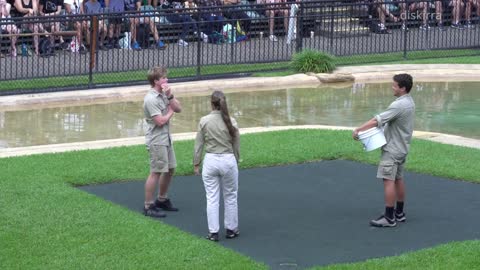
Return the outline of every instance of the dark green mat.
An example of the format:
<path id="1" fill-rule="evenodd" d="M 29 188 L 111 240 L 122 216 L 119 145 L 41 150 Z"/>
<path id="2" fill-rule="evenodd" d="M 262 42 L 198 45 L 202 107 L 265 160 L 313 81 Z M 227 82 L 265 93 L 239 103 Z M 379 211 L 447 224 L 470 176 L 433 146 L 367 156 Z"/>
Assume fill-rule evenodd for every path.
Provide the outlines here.
<path id="1" fill-rule="evenodd" d="M 369 220 L 378 217 L 383 211 L 383 183 L 375 177 L 377 167 L 348 161 L 324 161 L 314 163 L 277 167 L 250 169 L 240 171 L 239 187 L 239 207 L 240 237 L 232 240 L 225 239 L 222 232 L 219 244 L 266 263 L 274 269 L 298 269 L 319 265 L 360 261 L 372 258 L 396 255 L 449 242 L 480 238 L 478 209 L 480 209 L 480 185 L 407 172 L 405 177 L 407 186 L 407 201 L 406 206 L 407 222 L 399 224 L 396 228 L 373 228 L 368 225 Z M 169 196 L 179 209 L 179 213 L 169 213 L 168 217 L 160 220 L 201 237 L 205 236 L 207 232 L 204 191 L 202 180 L 199 176 L 176 176 Z M 81 189 L 136 211 L 143 211 L 144 180 L 133 182 L 81 187 Z"/>

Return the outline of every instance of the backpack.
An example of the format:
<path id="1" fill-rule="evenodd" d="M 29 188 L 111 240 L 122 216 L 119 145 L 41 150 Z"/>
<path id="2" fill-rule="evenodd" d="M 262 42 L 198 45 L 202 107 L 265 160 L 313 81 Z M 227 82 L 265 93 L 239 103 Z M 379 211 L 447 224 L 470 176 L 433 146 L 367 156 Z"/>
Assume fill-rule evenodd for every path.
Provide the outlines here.
<path id="1" fill-rule="evenodd" d="M 145 49 L 149 48 L 150 38 L 150 29 L 149 24 L 141 24 L 137 26 L 136 33 L 136 39 L 141 48 Z"/>
<path id="2" fill-rule="evenodd" d="M 214 31 L 213 33 L 208 36 L 208 41 L 211 43 L 216 44 L 220 44 L 225 43 L 225 39 L 223 35 L 221 33 Z"/>
<path id="3" fill-rule="evenodd" d="M 39 41 L 39 52 L 40 56 L 49 56 L 54 54 L 54 50 L 50 40 L 48 37 L 41 37 Z"/>

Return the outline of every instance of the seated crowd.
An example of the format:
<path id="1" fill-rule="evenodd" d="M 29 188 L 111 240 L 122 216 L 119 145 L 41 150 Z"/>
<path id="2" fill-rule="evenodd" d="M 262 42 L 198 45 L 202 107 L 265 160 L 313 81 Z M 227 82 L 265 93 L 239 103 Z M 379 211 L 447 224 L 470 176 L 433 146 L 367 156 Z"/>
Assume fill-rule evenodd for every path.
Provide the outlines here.
<path id="1" fill-rule="evenodd" d="M 128 48 L 140 50 L 137 31 L 142 30 L 144 34 L 152 35 L 155 42 L 154 47 L 162 50 L 167 46 L 160 38 L 157 26 L 160 22 L 159 18 L 154 14 L 155 9 L 161 12 L 168 22 L 181 25 L 181 32 L 176 43 L 180 46 L 188 46 L 187 35 L 192 33 L 204 42 L 213 42 L 213 36 L 225 30 L 224 26 L 230 23 L 230 30 L 234 27 L 248 39 L 252 19 L 241 5 L 255 4 L 251 11 L 264 16 L 268 19 L 269 29 L 269 39 L 274 42 L 279 40 L 274 34 L 274 16 L 283 17 L 285 32 L 288 28 L 289 8 L 287 0 L 252 0 L 255 2 L 242 2 L 242 0 L 186 0 L 182 2 L 167 0 L 116 0 L 0 0 L 0 9 L 1 35 L 10 39 L 11 48 L 9 53 L 13 57 L 17 55 L 17 42 L 21 33 L 27 32 L 31 34 L 33 51 L 36 55 L 40 54 L 40 41 L 43 37 L 48 38 L 55 48 L 84 53 L 92 46 L 91 34 L 92 30 L 91 20 L 79 17 L 63 17 L 67 15 L 91 15 L 98 14 L 98 41 L 95 49 L 105 50 L 121 47 L 120 39 L 124 37 L 126 31 L 130 32 Z M 38 17 L 43 17 L 57 16 L 50 20 L 46 18 L 39 20 L 25 20 L 25 24 L 20 20 L 11 20 L 10 18 Z M 61 32 L 67 29 L 76 33 L 68 37 L 69 43 Z"/>
<path id="2" fill-rule="evenodd" d="M 435 21 L 439 30 L 445 31 L 444 20 L 445 15 L 451 13 L 451 27 L 456 29 L 471 28 L 475 28 L 472 19 L 472 11 L 476 12 L 475 17 L 478 21 L 480 17 L 480 0 L 440 0 L 413 2 L 393 0 L 394 1 L 374 0 L 374 8 L 379 20 L 378 28 L 381 33 L 390 33 L 386 26 L 387 19 L 393 22 L 401 22 L 401 29 L 407 32 L 408 28 L 405 21 L 419 19 L 421 22 L 420 30 L 426 31 L 430 29 L 429 21 Z M 445 11 L 450 9 L 450 13 Z"/>
<path id="3" fill-rule="evenodd" d="M 138 38 L 153 37 L 155 48 L 163 49 L 167 46 L 162 40 L 157 26 L 164 22 L 182 25 L 177 41 L 178 46 L 188 46 L 188 37 L 191 33 L 204 42 L 216 43 L 216 37 L 229 31 L 238 31 L 244 39 L 248 39 L 251 29 L 252 20 L 259 17 L 268 22 L 269 40 L 273 42 L 279 41 L 274 31 L 276 17 L 283 18 L 283 27 L 286 35 L 289 27 L 290 4 L 301 0 L 179 0 L 184 2 L 169 0 L 0 0 L 0 18 L 1 34 L 10 39 L 10 56 L 17 56 L 18 37 L 21 32 L 30 31 L 33 40 L 32 44 L 35 55 L 40 55 L 40 39 L 46 37 L 56 48 L 85 53 L 95 44 L 95 49 L 104 50 L 115 48 L 129 48 L 140 51 L 146 42 L 138 42 Z M 379 0 L 363 0 L 371 7 L 375 17 L 378 17 L 378 27 L 381 33 L 388 33 L 387 20 L 401 24 L 402 30 L 408 30 L 406 21 L 417 20 L 422 21 L 421 30 L 429 30 L 429 21 L 436 21 L 439 29 L 444 30 L 443 16 L 451 10 L 451 27 L 458 29 L 473 28 L 472 17 L 473 11 L 476 19 L 480 18 L 480 0 L 437 0 L 421 2 L 409 2 L 394 0 L 389 1 Z M 82 15 L 98 15 L 97 40 L 92 40 L 92 32 L 91 17 L 74 16 L 70 17 L 65 16 Z M 61 30 L 70 30 L 74 35 L 70 35 L 67 42 Z M 34 20 L 27 18 L 36 16 L 55 17 L 50 19 Z M 155 11 L 164 15 L 166 21 L 160 20 Z M 25 18 L 25 23 L 21 23 L 17 18 Z M 248 9 L 244 8 L 246 4 L 254 4 Z M 127 31 L 129 36 L 125 41 Z"/>

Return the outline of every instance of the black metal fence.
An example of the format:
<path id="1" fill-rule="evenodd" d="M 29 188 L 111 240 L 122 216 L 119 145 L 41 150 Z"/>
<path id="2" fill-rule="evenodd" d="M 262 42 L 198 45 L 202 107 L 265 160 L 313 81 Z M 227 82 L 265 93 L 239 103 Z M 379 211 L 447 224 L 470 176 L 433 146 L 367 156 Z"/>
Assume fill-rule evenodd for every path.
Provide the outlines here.
<path id="1" fill-rule="evenodd" d="M 401 1 L 385 2 L 375 1 L 304 1 L 285 4 L 258 5 L 245 2 L 241 5 L 203 8 L 156 9 L 146 6 L 141 11 L 116 13 L 106 10 L 101 14 L 13 18 L 0 20 L 2 32 L 0 39 L 0 94 L 90 87 L 145 82 L 145 71 L 156 64 L 170 68 L 170 76 L 182 80 L 200 79 L 212 76 L 221 76 L 287 68 L 288 62 L 294 53 L 307 49 L 319 50 L 337 56 L 337 64 L 352 64 L 385 61 L 466 55 L 480 55 L 480 41 L 479 8 L 473 5 L 470 19 L 464 5 L 460 16 L 456 16 L 453 6 L 443 1 Z"/>

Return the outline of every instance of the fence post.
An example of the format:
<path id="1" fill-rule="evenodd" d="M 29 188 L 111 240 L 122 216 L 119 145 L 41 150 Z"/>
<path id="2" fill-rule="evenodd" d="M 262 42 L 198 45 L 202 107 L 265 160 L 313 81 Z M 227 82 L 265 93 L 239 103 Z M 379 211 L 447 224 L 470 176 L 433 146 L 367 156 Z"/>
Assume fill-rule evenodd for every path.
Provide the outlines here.
<path id="1" fill-rule="evenodd" d="M 334 17 L 335 7 L 335 3 L 330 3 L 331 7 L 330 12 L 331 12 L 330 17 L 331 17 L 330 30 L 330 52 L 333 56 L 335 54 L 333 49 L 334 43 Z"/>
<path id="2" fill-rule="evenodd" d="M 231 59 L 230 63 L 233 64 L 235 63 L 235 46 L 234 46 L 236 42 L 236 26 L 235 21 L 232 21 L 231 24 L 231 35 L 232 36 L 228 37 L 227 36 L 228 42 L 231 42 Z"/>
<path id="3" fill-rule="evenodd" d="M 91 24 L 92 29 L 90 37 L 90 58 L 89 73 L 89 77 L 88 88 L 92 88 L 93 86 L 93 70 L 95 67 L 95 52 L 97 43 L 97 39 L 96 38 L 98 35 L 97 28 L 98 30 L 98 17 L 94 15 L 91 19 Z"/>
<path id="4" fill-rule="evenodd" d="M 408 0 L 405 0 L 406 10 L 404 21 L 403 21 L 405 29 L 402 29 L 404 33 L 404 42 L 403 55 L 403 59 L 407 60 L 407 51 L 408 41 L 407 43 L 408 35 L 408 27 L 409 9 L 409 5 Z"/>
<path id="5" fill-rule="evenodd" d="M 296 21 L 297 19 L 296 43 L 296 50 L 295 50 L 297 53 L 302 51 L 303 47 L 303 36 L 302 34 L 304 30 L 303 29 L 303 18 L 305 13 L 304 10 L 304 5 L 306 5 L 306 3 L 304 2 L 302 3 L 298 3 L 299 9 L 298 11 Z"/>
<path id="6" fill-rule="evenodd" d="M 195 22 L 197 25 L 197 40 L 198 38 L 197 45 L 197 61 L 196 66 L 197 64 L 196 71 L 196 78 L 199 79 L 201 78 L 201 64 L 202 50 L 203 42 L 201 34 L 201 29 L 200 25 L 197 20 L 197 22 Z"/>

